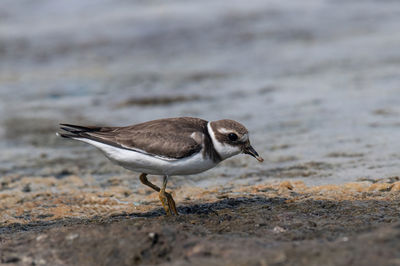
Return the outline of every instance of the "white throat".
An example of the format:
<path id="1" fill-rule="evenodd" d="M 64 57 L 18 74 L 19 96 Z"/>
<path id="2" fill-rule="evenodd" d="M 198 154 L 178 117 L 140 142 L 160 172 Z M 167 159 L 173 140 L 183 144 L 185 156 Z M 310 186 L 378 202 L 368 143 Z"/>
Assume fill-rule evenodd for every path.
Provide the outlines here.
<path id="1" fill-rule="evenodd" d="M 213 129 L 211 126 L 211 122 L 208 122 L 207 127 L 208 131 L 212 141 L 214 147 L 217 152 L 221 157 L 224 160 L 235 155 L 239 154 L 241 151 L 239 147 L 230 145 L 226 143 L 222 143 L 217 140 Z"/>

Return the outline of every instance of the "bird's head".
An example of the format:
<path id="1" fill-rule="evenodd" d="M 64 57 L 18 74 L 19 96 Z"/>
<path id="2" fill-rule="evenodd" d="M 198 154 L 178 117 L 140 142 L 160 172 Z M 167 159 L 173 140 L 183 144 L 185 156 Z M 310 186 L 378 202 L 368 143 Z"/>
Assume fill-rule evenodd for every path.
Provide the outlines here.
<path id="1" fill-rule="evenodd" d="M 264 160 L 256 151 L 250 144 L 249 135 L 248 130 L 241 124 L 233 120 L 223 119 L 224 120 L 213 121 L 208 123 L 208 130 L 212 140 L 215 149 L 220 156 L 223 160 L 240 153 L 248 154 L 256 158 L 259 162 L 263 162 Z"/>

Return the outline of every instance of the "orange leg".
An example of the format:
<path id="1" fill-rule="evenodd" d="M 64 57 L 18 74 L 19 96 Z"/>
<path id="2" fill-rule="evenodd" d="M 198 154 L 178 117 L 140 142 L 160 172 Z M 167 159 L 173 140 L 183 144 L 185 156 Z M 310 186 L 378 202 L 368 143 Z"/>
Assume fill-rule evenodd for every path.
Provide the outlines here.
<path id="1" fill-rule="evenodd" d="M 168 176 L 164 176 L 163 183 L 163 185 L 161 189 L 157 186 L 151 183 L 147 178 L 147 174 L 143 173 L 140 176 L 140 180 L 142 184 L 148 186 L 159 193 L 159 198 L 168 216 L 169 215 L 174 215 L 172 214 L 178 215 L 178 213 L 176 207 L 175 202 L 171 194 L 165 191 L 168 179 Z"/>

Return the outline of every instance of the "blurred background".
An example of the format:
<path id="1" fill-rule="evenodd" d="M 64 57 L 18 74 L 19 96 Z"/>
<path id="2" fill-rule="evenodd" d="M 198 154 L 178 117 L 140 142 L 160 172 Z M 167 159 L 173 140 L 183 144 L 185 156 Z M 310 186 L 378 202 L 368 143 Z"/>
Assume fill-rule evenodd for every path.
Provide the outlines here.
<path id="1" fill-rule="evenodd" d="M 139 182 L 134 174 L 112 164 L 94 148 L 83 143 L 59 139 L 55 135 L 59 122 L 92 125 L 123 126 L 165 117 L 192 116 L 212 120 L 229 118 L 242 122 L 250 131 L 253 145 L 266 160 L 263 164 L 243 155 L 230 159 L 217 168 L 196 176 L 171 178 L 172 186 L 195 186 L 204 187 L 221 184 L 253 184 L 285 179 L 302 180 L 308 184 L 340 183 L 367 178 L 393 177 L 399 174 L 400 148 L 400 5 L 398 1 L 313 0 L 301 1 L 276 0 L 228 1 L 180 1 L 74 0 L 62 1 L 40 0 L 2 0 L 0 6 L 0 175 L 4 177 L 51 177 L 61 179 L 74 174 L 84 181 L 105 188 L 112 177 L 134 190 Z"/>

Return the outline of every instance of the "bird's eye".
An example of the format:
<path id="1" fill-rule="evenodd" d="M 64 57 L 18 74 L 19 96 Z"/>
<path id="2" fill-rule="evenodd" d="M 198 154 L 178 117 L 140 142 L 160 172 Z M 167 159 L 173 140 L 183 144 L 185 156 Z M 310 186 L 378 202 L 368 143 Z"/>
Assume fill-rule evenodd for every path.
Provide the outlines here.
<path id="1" fill-rule="evenodd" d="M 234 133 L 230 133 L 228 136 L 231 141 L 236 141 L 238 138 L 238 136 Z"/>

